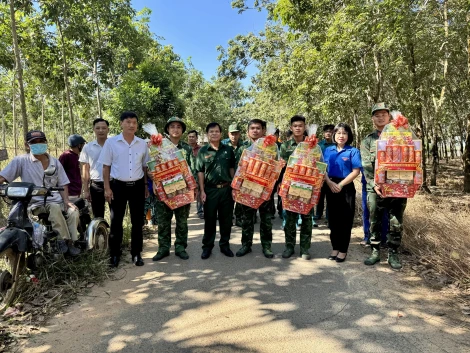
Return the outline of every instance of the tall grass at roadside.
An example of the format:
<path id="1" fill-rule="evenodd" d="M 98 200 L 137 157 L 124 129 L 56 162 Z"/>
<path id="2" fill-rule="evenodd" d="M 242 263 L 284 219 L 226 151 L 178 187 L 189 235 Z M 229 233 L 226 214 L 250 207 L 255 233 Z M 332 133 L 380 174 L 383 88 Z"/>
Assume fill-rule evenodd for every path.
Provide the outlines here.
<path id="1" fill-rule="evenodd" d="M 426 195 L 416 195 L 414 199 L 409 199 L 405 213 L 404 222 L 403 247 L 412 253 L 419 256 L 421 260 L 427 262 L 437 271 L 459 282 L 465 286 L 470 286 L 470 210 L 468 204 L 452 202 L 449 198 Z"/>

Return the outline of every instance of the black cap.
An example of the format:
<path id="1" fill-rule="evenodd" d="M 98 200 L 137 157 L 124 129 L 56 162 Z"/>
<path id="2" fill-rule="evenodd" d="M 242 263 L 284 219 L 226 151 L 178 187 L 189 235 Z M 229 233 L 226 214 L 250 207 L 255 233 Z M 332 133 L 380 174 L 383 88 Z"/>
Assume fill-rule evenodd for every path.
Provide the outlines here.
<path id="1" fill-rule="evenodd" d="M 68 145 L 71 147 L 75 147 L 81 144 L 82 144 L 86 143 L 85 139 L 81 136 L 77 134 L 73 134 L 75 135 L 70 135 L 68 138 Z"/>
<path id="2" fill-rule="evenodd" d="M 32 130 L 28 132 L 26 136 L 26 142 L 30 143 L 29 142 L 36 139 L 43 139 L 47 141 L 47 139 L 45 133 L 39 130 Z"/>

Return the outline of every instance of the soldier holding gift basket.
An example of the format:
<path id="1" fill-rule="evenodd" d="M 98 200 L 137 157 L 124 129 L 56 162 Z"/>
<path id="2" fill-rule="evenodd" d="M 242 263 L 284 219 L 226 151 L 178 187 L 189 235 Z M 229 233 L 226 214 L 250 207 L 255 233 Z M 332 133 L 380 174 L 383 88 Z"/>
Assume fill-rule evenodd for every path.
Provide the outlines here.
<path id="1" fill-rule="evenodd" d="M 407 199 L 413 197 L 416 191 L 422 183 L 422 175 L 421 158 L 422 148 L 421 141 L 415 138 L 408 124 L 408 120 L 398 112 L 390 113 L 388 107 L 383 103 L 376 103 L 372 110 L 372 119 L 377 130 L 367 136 L 361 144 L 361 154 L 364 171 L 367 183 L 367 200 L 370 213 L 370 238 L 372 253 L 365 261 L 365 265 L 373 265 L 380 261 L 381 222 L 383 213 L 387 211 L 389 218 L 389 230 L 387 236 L 387 244 L 389 249 L 388 262 L 392 269 L 400 270 L 402 266 L 398 257 L 398 249 L 401 243 L 403 224 L 403 215 L 406 207 Z M 394 120 L 390 123 L 391 114 Z"/>
<path id="2" fill-rule="evenodd" d="M 151 160 L 148 164 L 150 173 L 154 182 L 154 192 L 158 199 L 156 206 L 158 225 L 158 240 L 159 246 L 157 254 L 153 258 L 154 262 L 169 256 L 171 244 L 171 220 L 174 214 L 176 219 L 175 240 L 175 255 L 186 261 L 189 257 L 186 251 L 188 234 L 188 225 L 187 221 L 190 209 L 190 205 L 194 200 L 196 184 L 190 168 L 192 151 L 189 145 L 181 141 L 181 137 L 186 129 L 186 124 L 179 117 L 171 117 L 165 125 L 165 131 L 170 139 L 163 138 L 151 123 L 144 125 L 143 129 L 151 135 L 150 146 L 150 154 Z"/>

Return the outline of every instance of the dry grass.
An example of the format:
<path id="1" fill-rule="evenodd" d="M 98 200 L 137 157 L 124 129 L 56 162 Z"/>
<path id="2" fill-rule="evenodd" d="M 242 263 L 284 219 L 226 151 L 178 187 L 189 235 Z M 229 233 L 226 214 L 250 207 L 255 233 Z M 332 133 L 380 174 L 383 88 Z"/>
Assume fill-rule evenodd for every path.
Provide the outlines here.
<path id="1" fill-rule="evenodd" d="M 469 215 L 470 205 L 464 202 L 431 195 L 417 195 L 414 199 L 410 199 L 405 212 L 403 242 L 403 247 L 419 257 L 423 261 L 427 262 L 438 272 L 446 275 L 466 287 L 470 286 L 470 234 L 470 219 Z"/>

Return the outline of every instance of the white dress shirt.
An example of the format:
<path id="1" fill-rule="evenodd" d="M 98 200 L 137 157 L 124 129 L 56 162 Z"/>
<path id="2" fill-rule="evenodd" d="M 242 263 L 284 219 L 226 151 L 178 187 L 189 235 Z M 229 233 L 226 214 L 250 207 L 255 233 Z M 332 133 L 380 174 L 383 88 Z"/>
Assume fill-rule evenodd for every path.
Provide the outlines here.
<path id="1" fill-rule="evenodd" d="M 102 174 L 103 166 L 99 161 L 99 157 L 103 147 L 95 140 L 91 142 L 86 144 L 80 153 L 79 162 L 89 164 L 90 168 L 90 180 L 97 182 L 102 182 L 103 178 Z"/>
<path id="2" fill-rule="evenodd" d="M 121 133 L 121 134 L 107 139 L 100 154 L 98 162 L 102 164 L 102 165 L 111 166 L 111 179 L 116 179 L 122 181 L 135 181 L 144 177 L 144 173 L 143 168 L 149 160 L 149 154 L 146 142 L 142 138 L 135 137 L 129 145 Z"/>

